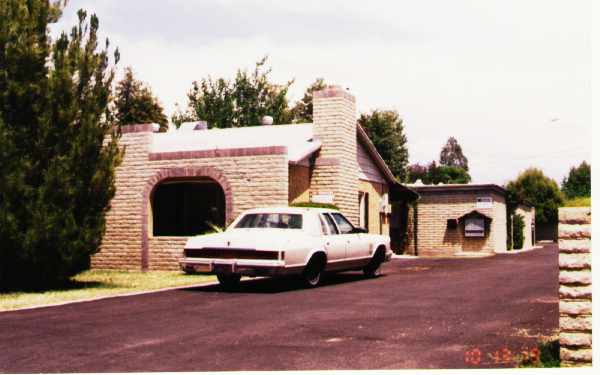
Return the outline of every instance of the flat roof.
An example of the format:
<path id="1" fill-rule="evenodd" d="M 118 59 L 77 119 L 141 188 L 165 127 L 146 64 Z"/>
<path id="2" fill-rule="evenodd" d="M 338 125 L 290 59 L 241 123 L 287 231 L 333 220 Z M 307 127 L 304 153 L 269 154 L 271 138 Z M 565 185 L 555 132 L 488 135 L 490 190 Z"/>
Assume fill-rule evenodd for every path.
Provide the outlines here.
<path id="1" fill-rule="evenodd" d="M 502 186 L 495 184 L 449 184 L 427 185 L 420 185 L 410 184 L 406 186 L 420 194 L 427 193 L 435 193 L 458 192 L 492 191 L 496 192 L 502 195 L 506 195 L 506 190 Z"/>

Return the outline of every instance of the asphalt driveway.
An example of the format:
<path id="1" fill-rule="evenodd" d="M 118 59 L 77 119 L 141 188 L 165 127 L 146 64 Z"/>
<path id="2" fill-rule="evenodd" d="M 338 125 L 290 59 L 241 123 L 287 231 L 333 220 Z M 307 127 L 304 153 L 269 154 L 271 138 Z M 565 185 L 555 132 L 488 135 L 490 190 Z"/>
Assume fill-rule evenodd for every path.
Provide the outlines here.
<path id="1" fill-rule="evenodd" d="M 495 367 L 514 366 L 511 355 L 532 347 L 540 335 L 551 335 L 558 327 L 558 270 L 556 245 L 547 245 L 542 249 L 518 254 L 472 259 L 398 259 L 386 264 L 383 277 L 367 280 L 359 273 L 344 273 L 329 277 L 323 286 L 312 290 L 303 289 L 293 282 L 267 279 L 245 282 L 239 292 L 223 292 L 216 286 L 179 290 L 23 311 L 0 313 L 0 372 L 100 372 L 352 369 L 449 368 Z"/>

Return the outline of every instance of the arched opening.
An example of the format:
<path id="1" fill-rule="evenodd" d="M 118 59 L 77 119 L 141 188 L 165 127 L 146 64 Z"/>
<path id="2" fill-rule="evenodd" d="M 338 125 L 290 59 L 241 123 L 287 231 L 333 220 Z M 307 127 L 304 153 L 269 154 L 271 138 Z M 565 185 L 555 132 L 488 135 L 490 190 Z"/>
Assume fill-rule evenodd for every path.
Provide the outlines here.
<path id="1" fill-rule="evenodd" d="M 152 236 L 190 236 L 204 233 L 211 230 L 212 225 L 223 227 L 226 222 L 226 199 L 224 190 L 218 182 L 208 177 L 196 177 L 192 178 L 176 178 L 163 180 L 155 186 L 151 196 L 152 224 Z"/>

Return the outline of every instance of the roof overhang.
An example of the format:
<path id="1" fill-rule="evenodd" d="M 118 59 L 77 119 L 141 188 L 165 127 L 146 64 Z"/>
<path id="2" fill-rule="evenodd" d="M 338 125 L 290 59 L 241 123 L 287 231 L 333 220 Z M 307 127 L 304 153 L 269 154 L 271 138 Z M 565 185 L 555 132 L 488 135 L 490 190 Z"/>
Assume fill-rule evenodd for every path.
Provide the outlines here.
<path id="1" fill-rule="evenodd" d="M 301 146 L 288 149 L 288 156 L 289 164 L 295 165 L 299 164 L 308 157 L 320 149 L 322 145 L 321 141 L 316 139 L 306 142 Z"/>
<path id="2" fill-rule="evenodd" d="M 458 221 L 462 221 L 467 218 L 472 217 L 478 217 L 482 218 L 487 221 L 492 221 L 492 217 L 480 211 L 476 210 L 472 210 L 468 212 L 457 218 Z"/>
<path id="3" fill-rule="evenodd" d="M 440 192 L 444 193 L 451 192 L 479 192 L 492 191 L 504 196 L 506 195 L 506 190 L 502 187 L 498 185 L 494 184 L 441 184 L 437 185 L 409 185 L 409 187 L 418 193 L 433 193 Z"/>
<path id="4" fill-rule="evenodd" d="M 413 190 L 400 183 L 395 177 L 384 160 L 378 152 L 375 146 L 368 136 L 363 128 L 357 123 L 357 131 L 358 139 L 365 147 L 374 162 L 390 186 L 390 201 L 409 200 L 415 200 L 420 196 Z"/>

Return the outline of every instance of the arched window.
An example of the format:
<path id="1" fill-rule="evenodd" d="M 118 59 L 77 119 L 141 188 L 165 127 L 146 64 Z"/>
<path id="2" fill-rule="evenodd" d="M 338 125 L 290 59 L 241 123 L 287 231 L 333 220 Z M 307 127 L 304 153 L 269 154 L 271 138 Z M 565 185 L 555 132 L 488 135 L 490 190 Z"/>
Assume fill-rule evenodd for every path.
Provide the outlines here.
<path id="1" fill-rule="evenodd" d="M 225 223 L 225 197 L 222 187 L 215 181 L 209 178 L 197 178 L 182 180 L 167 180 L 159 184 L 154 191 L 151 198 L 152 206 L 153 236 L 190 236 L 204 233 L 211 230 L 211 224 L 223 227 Z"/>

